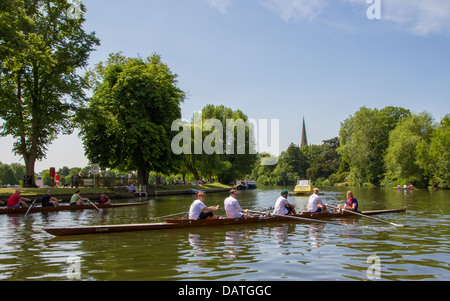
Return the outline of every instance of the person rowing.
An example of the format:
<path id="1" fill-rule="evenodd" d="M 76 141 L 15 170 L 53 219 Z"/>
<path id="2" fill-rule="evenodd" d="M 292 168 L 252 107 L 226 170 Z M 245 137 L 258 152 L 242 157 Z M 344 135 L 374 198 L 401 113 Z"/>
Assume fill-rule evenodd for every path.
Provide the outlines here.
<path id="1" fill-rule="evenodd" d="M 20 190 L 16 190 L 14 194 L 8 199 L 7 203 L 7 207 L 10 208 L 28 208 L 28 205 L 25 203 L 27 202 L 31 202 L 31 199 L 26 198 L 21 196 L 20 194 Z"/>
<path id="2" fill-rule="evenodd" d="M 275 208 L 274 209 L 273 214 L 284 215 L 295 215 L 296 213 L 295 209 L 295 205 L 289 203 L 287 199 L 288 195 L 288 191 L 287 190 L 283 190 L 280 196 L 277 200 L 275 204 Z"/>
<path id="3" fill-rule="evenodd" d="M 80 190 L 77 190 L 71 198 L 70 202 L 70 206 L 80 205 L 84 205 L 84 201 L 85 201 L 89 200 L 80 196 Z"/>
<path id="4" fill-rule="evenodd" d="M 111 201 L 106 195 L 104 192 L 102 192 L 100 198 L 100 199 L 97 203 L 101 205 L 106 204 L 110 204 L 111 202 Z"/>
<path id="5" fill-rule="evenodd" d="M 191 204 L 189 212 L 189 219 L 196 220 L 200 220 L 214 217 L 214 215 L 213 211 L 217 211 L 220 207 L 219 205 L 210 207 L 207 207 L 204 203 L 204 202 L 206 195 L 205 193 L 201 191 L 197 191 L 196 196 L 196 200 Z"/>
<path id="6" fill-rule="evenodd" d="M 50 192 L 47 188 L 45 196 L 44 194 L 41 199 L 42 207 L 56 207 L 60 206 L 59 202 L 63 200 L 59 200 L 54 197 L 51 196 Z"/>
<path id="7" fill-rule="evenodd" d="M 313 213 L 317 213 L 325 211 L 327 206 L 323 202 L 319 195 L 319 191 L 321 191 L 317 188 L 314 188 L 313 190 L 313 194 L 310 196 L 308 201 L 307 208 L 308 212 Z"/>
<path id="8" fill-rule="evenodd" d="M 355 199 L 351 190 L 347 191 L 347 199 L 344 205 L 340 204 L 338 206 L 339 209 L 343 209 L 356 212 L 358 211 L 358 202 L 356 198 Z"/>
<path id="9" fill-rule="evenodd" d="M 247 209 L 243 210 L 240 205 L 237 199 L 236 200 L 237 194 L 237 190 L 234 189 L 230 190 L 230 194 L 229 197 L 224 200 L 224 205 L 226 213 L 226 217 L 229 218 L 244 218 L 248 216 L 247 214 L 243 214 L 242 212 L 244 212 L 245 213 L 249 211 Z"/>

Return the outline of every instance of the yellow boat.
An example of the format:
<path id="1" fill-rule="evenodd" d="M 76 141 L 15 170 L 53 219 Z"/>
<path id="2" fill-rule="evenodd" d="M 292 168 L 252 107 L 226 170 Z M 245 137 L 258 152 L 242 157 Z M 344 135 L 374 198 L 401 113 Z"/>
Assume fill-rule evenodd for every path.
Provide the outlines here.
<path id="1" fill-rule="evenodd" d="M 297 181 L 297 185 L 295 186 L 294 193 L 298 195 L 303 194 L 308 194 L 313 192 L 313 189 L 311 183 L 311 179 L 300 179 Z"/>

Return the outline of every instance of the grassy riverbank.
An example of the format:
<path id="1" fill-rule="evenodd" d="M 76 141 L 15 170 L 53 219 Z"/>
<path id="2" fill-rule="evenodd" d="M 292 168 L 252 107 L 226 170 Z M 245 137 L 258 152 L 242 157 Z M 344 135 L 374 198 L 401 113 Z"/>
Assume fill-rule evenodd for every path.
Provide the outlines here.
<path id="1" fill-rule="evenodd" d="M 18 188 L 20 190 L 22 196 L 30 196 L 43 195 L 47 189 L 50 189 L 52 195 L 72 195 L 75 191 L 79 189 L 82 195 L 85 194 L 100 194 L 101 192 L 105 192 L 108 194 L 115 194 L 116 192 L 108 188 L 92 188 L 88 187 L 86 188 L 82 187 L 78 188 L 32 188 L 14 187 L 9 188 L 0 188 L 0 197 L 4 198 L 13 195 Z M 183 185 L 159 185 L 155 186 L 155 191 L 187 190 L 194 189 L 205 190 L 209 189 L 228 188 L 232 188 L 231 186 L 218 183 L 214 183 L 212 184 L 207 184 L 203 186 Z"/>

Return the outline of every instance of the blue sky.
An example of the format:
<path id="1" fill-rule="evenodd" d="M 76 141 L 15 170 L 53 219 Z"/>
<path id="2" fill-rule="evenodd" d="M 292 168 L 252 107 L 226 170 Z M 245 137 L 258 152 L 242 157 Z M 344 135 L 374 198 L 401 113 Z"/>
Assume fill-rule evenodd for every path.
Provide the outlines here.
<path id="1" fill-rule="evenodd" d="M 241 110 L 252 119 L 280 119 L 280 151 L 285 150 L 291 142 L 299 144 L 302 118 L 305 118 L 309 144 L 320 144 L 325 140 L 338 136 L 340 124 L 361 107 L 380 108 L 391 105 L 407 108 L 416 113 L 428 110 L 438 122 L 450 109 L 450 0 L 377 0 L 381 5 L 381 19 L 370 20 L 366 15 L 374 0 L 322 0 L 84 0 L 87 9 L 85 31 L 95 31 L 102 44 L 91 56 L 90 66 L 107 59 L 109 53 L 122 51 L 124 55 L 132 57 L 140 56 L 145 57 L 157 52 L 178 76 L 180 88 L 189 94 L 182 107 L 183 119 L 190 119 L 194 111 L 199 111 L 207 104 L 223 105 Z M 54 166 L 85 166 L 88 162 L 84 157 L 80 139 L 74 135 L 61 137 L 50 146 L 47 159 L 36 164 L 37 171 Z M 7 147 L 1 149 L 0 160 L 5 163 L 23 161 L 11 155 L 12 138 L 0 138 Z"/>

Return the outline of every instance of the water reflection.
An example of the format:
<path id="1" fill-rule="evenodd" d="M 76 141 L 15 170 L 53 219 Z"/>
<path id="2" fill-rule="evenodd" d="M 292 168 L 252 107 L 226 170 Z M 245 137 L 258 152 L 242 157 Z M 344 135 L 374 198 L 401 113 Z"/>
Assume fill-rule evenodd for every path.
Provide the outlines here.
<path id="1" fill-rule="evenodd" d="M 81 261 L 81 280 L 177 280 L 181 279 L 236 280 L 367 280 L 367 258 L 375 254 L 381 259 L 381 276 L 383 280 L 450 280 L 450 268 L 448 263 L 450 230 L 450 191 L 398 191 L 394 189 L 351 188 L 364 211 L 408 207 L 406 213 L 381 215 L 381 219 L 410 226 L 405 228 L 396 228 L 383 223 L 363 218 L 344 218 L 336 221 L 344 225 L 293 222 L 253 225 L 246 225 L 131 233 L 55 238 L 43 231 L 41 227 L 111 224 L 148 223 L 151 217 L 162 216 L 188 210 L 193 196 L 161 197 L 149 197 L 147 206 L 109 209 L 100 214 L 94 210 L 29 214 L 26 219 L 21 215 L 0 215 L 0 280 L 67 280 L 68 256 L 78 256 Z M 242 207 L 259 210 L 273 206 L 279 192 L 279 188 L 240 192 L 239 199 Z M 343 202 L 347 188 L 333 188 L 321 188 L 323 201 L 335 205 Z M 222 205 L 226 194 L 208 194 L 208 205 Z M 290 197 L 289 201 L 296 204 L 299 210 L 306 207 L 308 197 Z"/>

